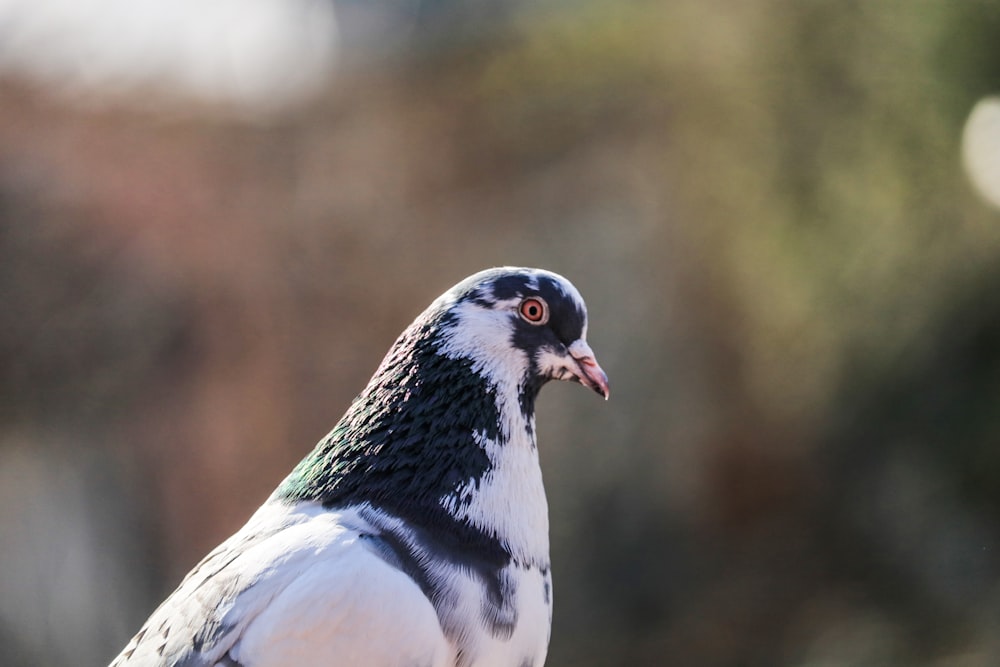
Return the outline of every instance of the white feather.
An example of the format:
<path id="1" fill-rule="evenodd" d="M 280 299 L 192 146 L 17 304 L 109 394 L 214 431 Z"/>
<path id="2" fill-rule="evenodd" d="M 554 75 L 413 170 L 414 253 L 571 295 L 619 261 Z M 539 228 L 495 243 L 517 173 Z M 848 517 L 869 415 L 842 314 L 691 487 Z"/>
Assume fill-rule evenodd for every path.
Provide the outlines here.
<path id="1" fill-rule="evenodd" d="M 182 659 L 184 664 L 213 665 L 228 656 L 246 667 L 291 665 L 392 667 L 409 664 L 433 666 L 455 665 L 455 650 L 444 636 L 432 604 L 410 577 L 391 565 L 358 538 L 370 528 L 356 511 L 330 512 L 311 502 L 290 507 L 274 500 L 264 505 L 241 530 L 209 555 L 154 614 L 115 664 L 171 664 Z M 219 628 L 216 642 L 206 647 L 202 655 L 185 655 L 192 641 L 206 624 Z M 225 566 L 213 568 L 212 563 L 221 560 Z"/>
<path id="2" fill-rule="evenodd" d="M 442 499 L 442 505 L 458 518 L 467 519 L 475 526 L 499 537 L 517 560 L 526 563 L 547 563 L 549 549 L 547 504 L 534 434 L 534 419 L 526 419 L 519 404 L 519 386 L 530 364 L 526 353 L 512 345 L 510 320 L 516 311 L 519 299 L 498 302 L 493 308 L 488 309 L 471 302 L 456 304 L 451 311 L 457 318 L 440 349 L 441 353 L 451 357 L 473 359 L 474 369 L 488 379 L 496 392 L 498 413 L 501 417 L 499 442 L 477 432 L 475 437 L 490 459 L 491 469 L 483 479 L 471 481 L 455 495 Z"/>

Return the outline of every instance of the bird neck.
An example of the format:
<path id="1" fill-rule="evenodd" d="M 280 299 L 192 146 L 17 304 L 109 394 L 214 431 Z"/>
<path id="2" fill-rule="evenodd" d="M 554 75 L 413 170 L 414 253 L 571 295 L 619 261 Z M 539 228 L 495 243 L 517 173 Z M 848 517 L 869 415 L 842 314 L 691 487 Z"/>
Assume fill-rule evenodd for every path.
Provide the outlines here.
<path id="1" fill-rule="evenodd" d="M 538 387 L 525 388 L 516 378 L 487 373 L 470 358 L 448 356 L 435 345 L 435 321 L 417 321 L 398 339 L 364 391 L 332 430 L 275 491 L 275 497 L 287 501 L 311 500 L 333 508 L 365 503 L 428 530 L 436 539 L 493 554 L 498 562 L 513 559 L 548 564 L 548 516 L 534 436 L 534 399 Z"/>

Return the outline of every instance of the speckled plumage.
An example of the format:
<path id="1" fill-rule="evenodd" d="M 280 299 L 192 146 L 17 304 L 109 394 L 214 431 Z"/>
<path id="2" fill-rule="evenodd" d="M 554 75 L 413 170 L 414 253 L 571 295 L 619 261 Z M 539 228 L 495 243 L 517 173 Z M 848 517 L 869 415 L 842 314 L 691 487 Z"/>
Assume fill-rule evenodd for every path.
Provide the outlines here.
<path id="1" fill-rule="evenodd" d="M 575 379 L 607 397 L 607 381 L 586 343 L 586 309 L 574 286 L 558 275 L 535 269 L 501 268 L 475 274 L 442 295 L 401 334 L 367 386 L 327 437 L 300 463 L 244 527 L 206 557 L 156 611 L 114 662 L 114 666 L 143 665 L 200 666 L 336 665 L 466 667 L 542 665 L 547 649 L 551 619 L 552 586 L 548 550 L 548 518 L 534 432 L 534 404 L 539 388 L 549 379 Z M 532 321 L 519 310 L 527 301 L 543 306 L 545 321 Z"/>

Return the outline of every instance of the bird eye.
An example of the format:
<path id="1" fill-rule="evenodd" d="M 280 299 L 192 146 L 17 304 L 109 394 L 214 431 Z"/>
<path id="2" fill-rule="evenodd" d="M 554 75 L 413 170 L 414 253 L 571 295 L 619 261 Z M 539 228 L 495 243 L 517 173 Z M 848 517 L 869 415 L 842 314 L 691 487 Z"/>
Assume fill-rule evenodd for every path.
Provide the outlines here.
<path id="1" fill-rule="evenodd" d="M 522 318 L 531 324 L 540 325 L 545 323 L 548 318 L 548 309 L 546 303 L 542 299 L 534 297 L 530 297 L 523 300 L 519 307 L 519 312 Z"/>

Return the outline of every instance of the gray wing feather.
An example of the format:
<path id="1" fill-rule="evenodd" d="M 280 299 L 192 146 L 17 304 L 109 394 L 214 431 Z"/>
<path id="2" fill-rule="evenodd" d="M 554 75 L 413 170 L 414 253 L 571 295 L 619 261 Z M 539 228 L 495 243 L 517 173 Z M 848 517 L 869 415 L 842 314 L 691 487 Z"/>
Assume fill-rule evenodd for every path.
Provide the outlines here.
<path id="1" fill-rule="evenodd" d="M 111 662 L 111 667 L 155 666 L 160 667 L 206 667 L 238 665 L 227 653 L 239 638 L 239 630 L 250 618 L 232 618 L 237 599 L 256 583 L 238 564 L 240 557 L 287 526 L 286 521 L 270 522 L 260 511 L 246 526 L 206 556 L 185 578 L 178 587 L 154 612 L 121 653 Z"/>
<path id="2" fill-rule="evenodd" d="M 290 637 L 307 638 L 296 646 L 321 662 L 365 665 L 426 664 L 442 665 L 455 663 L 451 647 L 442 630 L 434 606 L 412 576 L 371 544 L 369 536 L 379 531 L 353 509 L 331 512 L 314 503 L 286 504 L 277 501 L 266 503 L 247 525 L 203 559 L 155 612 L 114 662 L 111 667 L 234 667 L 258 659 L 273 665 L 284 649 L 276 648 Z M 327 610 L 321 621 L 314 614 L 317 607 Z"/>

